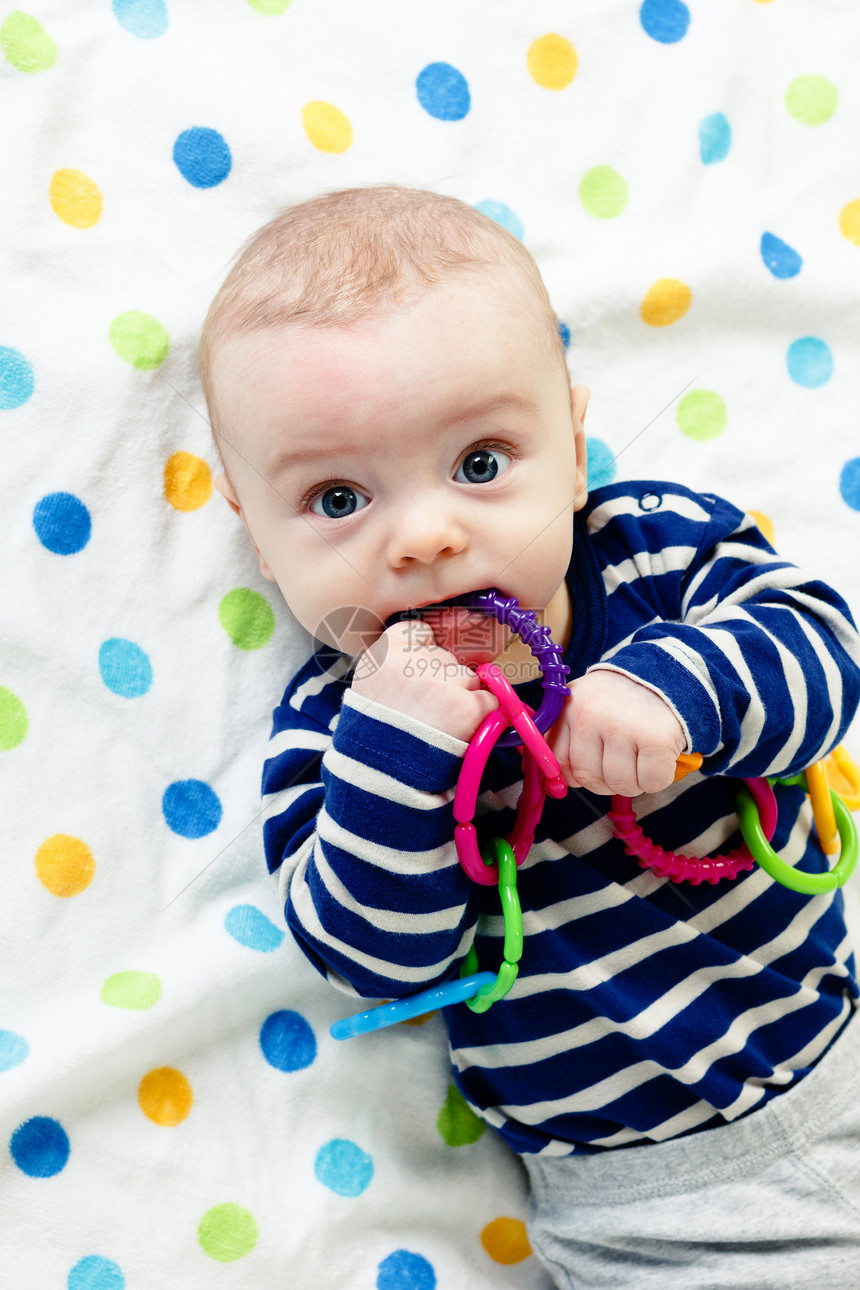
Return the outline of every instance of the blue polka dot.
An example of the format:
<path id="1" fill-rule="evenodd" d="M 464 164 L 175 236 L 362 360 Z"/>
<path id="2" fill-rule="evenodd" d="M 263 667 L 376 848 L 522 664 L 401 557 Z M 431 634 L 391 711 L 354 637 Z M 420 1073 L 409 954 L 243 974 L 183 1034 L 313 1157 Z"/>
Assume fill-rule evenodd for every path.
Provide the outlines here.
<path id="1" fill-rule="evenodd" d="M 147 654 L 134 642 L 120 638 L 110 638 L 101 645 L 99 651 L 99 667 L 103 682 L 114 693 L 127 698 L 139 697 L 148 691 L 152 682 L 152 667 Z"/>
<path id="2" fill-rule="evenodd" d="M 112 0 L 113 12 L 121 26 L 131 34 L 139 38 L 148 39 L 159 37 L 166 31 L 168 24 L 168 13 L 164 0 Z"/>
<path id="3" fill-rule="evenodd" d="M 263 952 L 271 952 L 278 948 L 284 940 L 284 932 L 273 924 L 258 908 L 248 903 L 232 907 L 226 915 L 224 926 L 228 933 L 239 943 L 248 948 Z"/>
<path id="4" fill-rule="evenodd" d="M 334 1139 L 325 1144 L 317 1154 L 314 1169 L 318 1181 L 333 1192 L 341 1196 L 354 1198 L 361 1194 L 371 1182 L 374 1171 L 372 1158 L 351 1141 L 343 1139 Z"/>
<path id="5" fill-rule="evenodd" d="M 44 547 L 53 553 L 63 555 L 75 554 L 85 547 L 91 536 L 91 518 L 87 508 L 74 494 L 58 492 L 44 496 L 36 505 L 33 514 L 33 524 L 38 538 Z"/>
<path id="6" fill-rule="evenodd" d="M 317 1047 L 313 1029 L 299 1012 L 285 1010 L 272 1013 L 263 1024 L 260 1034 L 260 1045 L 267 1063 L 277 1069 L 286 1072 L 292 1072 L 307 1068 L 316 1059 Z"/>
<path id="7" fill-rule="evenodd" d="M 9 1070 L 22 1063 L 30 1053 L 29 1045 L 25 1039 L 14 1031 L 0 1030 L 0 1071 Z"/>
<path id="8" fill-rule="evenodd" d="M 799 273 L 803 263 L 802 257 L 791 247 L 786 243 L 772 234 L 766 232 L 762 235 L 760 249 L 763 262 L 773 276 L 779 279 L 786 279 L 794 277 Z"/>
<path id="9" fill-rule="evenodd" d="M 787 366 L 790 377 L 797 384 L 806 388 L 816 388 L 826 383 L 831 377 L 833 370 L 833 357 L 828 345 L 818 337 L 805 337 L 797 340 L 789 347 L 787 355 Z"/>
<path id="10" fill-rule="evenodd" d="M 232 164 L 230 149 L 222 135 L 214 129 L 203 127 L 195 127 L 181 132 L 174 145 L 173 159 L 182 176 L 195 187 L 206 189 L 219 185 L 229 175 Z"/>
<path id="11" fill-rule="evenodd" d="M 400 1248 L 379 1263 L 376 1290 L 435 1290 L 437 1279 L 432 1265 L 422 1256 Z"/>
<path id="12" fill-rule="evenodd" d="M 445 62 L 427 64 L 419 74 L 416 81 L 417 96 L 422 107 L 434 118 L 446 121 L 458 121 L 465 117 L 470 109 L 470 94 L 467 80 L 458 69 Z"/>
<path id="13" fill-rule="evenodd" d="M 617 465 L 615 455 L 607 444 L 599 438 L 586 437 L 587 459 L 587 485 L 589 489 L 596 488 L 611 483 L 615 477 Z"/>
<path id="14" fill-rule="evenodd" d="M 567 324 L 559 320 L 558 325 L 558 332 L 563 344 L 565 350 L 568 350 L 571 342 L 571 333 Z"/>
<path id="15" fill-rule="evenodd" d="M 485 200 L 476 204 L 476 209 L 500 225 L 520 240 L 524 234 L 524 224 L 511 208 L 502 202 L 491 200 Z"/>
<path id="16" fill-rule="evenodd" d="M 190 779 L 175 782 L 168 786 L 163 796 L 162 807 L 165 819 L 170 829 L 182 837 L 195 839 L 208 835 L 218 827 L 222 814 L 222 807 L 218 797 L 209 785 L 200 780 Z"/>
<path id="17" fill-rule="evenodd" d="M 732 134 L 730 125 L 725 115 L 720 111 L 703 118 L 699 125 L 698 129 L 700 156 L 703 163 L 707 165 L 723 161 L 729 153 L 732 140 Z"/>
<path id="18" fill-rule="evenodd" d="M 18 407 L 28 400 L 33 394 L 35 382 L 32 367 L 25 357 L 17 350 L 6 347 L 0 347 L 0 410 L 10 410 Z"/>
<path id="19" fill-rule="evenodd" d="M 47 1178 L 56 1175 L 65 1167 L 71 1152 L 68 1136 L 58 1121 L 48 1117 L 37 1116 L 26 1121 L 16 1129 L 11 1139 L 10 1148 L 15 1163 L 22 1172 L 33 1178 Z"/>
<path id="20" fill-rule="evenodd" d="M 124 1275 L 118 1265 L 109 1259 L 96 1255 L 90 1255 L 83 1258 L 70 1270 L 67 1280 L 67 1290 L 124 1290 L 126 1283 Z"/>
<path id="21" fill-rule="evenodd" d="M 848 506 L 855 510 L 860 511 L 860 457 L 847 461 L 841 471 L 839 484 L 841 496 Z"/>
<path id="22" fill-rule="evenodd" d="M 671 44 L 680 41 L 686 34 L 690 21 L 690 12 L 686 4 L 679 0 L 644 0 L 639 15 L 642 27 L 649 36 L 660 43 Z"/>

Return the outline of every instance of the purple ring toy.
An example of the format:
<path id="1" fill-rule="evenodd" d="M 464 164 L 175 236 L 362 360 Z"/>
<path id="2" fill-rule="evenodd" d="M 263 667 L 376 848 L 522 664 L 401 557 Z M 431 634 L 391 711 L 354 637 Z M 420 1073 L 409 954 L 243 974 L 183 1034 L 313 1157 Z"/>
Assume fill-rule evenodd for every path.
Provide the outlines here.
<path id="1" fill-rule="evenodd" d="M 543 701 L 532 719 L 541 733 L 546 733 L 557 720 L 569 691 L 565 679 L 570 669 L 562 662 L 563 650 L 553 640 L 548 628 L 538 622 L 535 612 L 521 609 L 515 597 L 505 598 L 495 587 L 474 593 L 467 598 L 467 607 L 494 615 L 501 624 L 509 627 L 529 647 L 541 670 L 541 682 L 544 692 Z M 514 746 L 522 742 L 522 738 L 514 728 L 509 728 L 497 741 L 497 746 Z"/>

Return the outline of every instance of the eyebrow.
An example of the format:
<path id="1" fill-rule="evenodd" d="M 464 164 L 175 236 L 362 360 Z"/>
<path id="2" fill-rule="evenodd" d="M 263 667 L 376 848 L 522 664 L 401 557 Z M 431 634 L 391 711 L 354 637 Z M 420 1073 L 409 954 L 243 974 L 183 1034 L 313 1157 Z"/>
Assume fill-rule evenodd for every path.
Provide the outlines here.
<path id="1" fill-rule="evenodd" d="M 275 455 L 268 469 L 269 477 L 277 477 L 291 469 L 335 457 L 348 457 L 355 448 L 348 441 L 319 445 L 308 443 L 287 449 Z M 514 410 L 534 414 L 538 408 L 533 400 L 510 392 L 506 392 L 489 398 L 450 418 L 449 425 L 455 426 L 484 418 L 499 412 Z"/>
<path id="2" fill-rule="evenodd" d="M 522 411 L 533 414 L 537 411 L 537 404 L 531 399 L 508 391 L 499 395 L 494 396 L 481 403 L 474 406 L 452 419 L 451 424 L 457 424 L 464 421 L 475 420 L 500 412 L 509 410 Z"/>
<path id="3" fill-rule="evenodd" d="M 350 450 L 347 444 L 339 444 L 319 446 L 310 443 L 279 452 L 273 459 L 268 468 L 268 474 L 273 477 L 277 477 L 293 468 L 335 456 L 347 456 Z"/>

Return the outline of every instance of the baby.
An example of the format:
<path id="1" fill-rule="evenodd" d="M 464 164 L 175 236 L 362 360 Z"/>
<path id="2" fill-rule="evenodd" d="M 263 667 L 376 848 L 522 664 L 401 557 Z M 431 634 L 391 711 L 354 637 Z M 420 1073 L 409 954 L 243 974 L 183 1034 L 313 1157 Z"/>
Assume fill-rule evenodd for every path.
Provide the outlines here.
<path id="1" fill-rule="evenodd" d="M 589 390 L 570 381 L 556 318 L 535 262 L 516 237 L 462 202 L 428 192 L 381 186 L 330 194 L 285 211 L 257 233 L 240 255 L 206 316 L 200 354 L 207 404 L 224 469 L 217 486 L 246 526 L 265 577 L 277 583 L 297 620 L 321 642 L 277 707 L 263 781 L 266 849 L 295 939 L 335 986 L 367 998 L 400 997 L 455 976 L 474 941 L 481 969 L 499 966 L 503 930 L 496 890 L 469 883 L 454 853 L 452 797 L 466 745 L 495 704 L 473 669 L 494 658 L 532 708 L 541 703 L 537 667 L 523 644 L 495 621 L 453 602 L 490 586 L 536 612 L 565 652 L 572 692 L 549 738 L 572 793 L 547 803 L 531 850 L 517 876 L 526 939 L 518 979 L 507 999 L 480 1015 L 460 1004 L 444 1010 L 460 1092 L 526 1162 L 532 1186 L 531 1240 L 561 1286 L 855 1287 L 860 1230 L 860 1100 L 853 1089 L 860 1025 L 849 1025 L 858 992 L 840 892 L 808 898 L 775 883 L 759 868 L 727 884 L 678 887 L 637 866 L 605 822 L 606 794 L 651 795 L 638 810 L 663 846 L 699 856 L 724 849 L 736 828 L 736 777 L 795 773 L 825 754 L 843 736 L 860 700 L 860 643 L 844 601 L 776 556 L 750 519 L 722 499 L 663 482 L 623 483 L 587 493 L 584 426 Z M 485 839 L 510 832 L 522 778 L 517 749 L 496 748 L 486 768 L 476 824 Z M 779 819 L 772 845 L 789 864 L 825 869 L 801 789 L 778 785 Z M 703 771 L 673 785 L 677 756 L 703 753 Z"/>

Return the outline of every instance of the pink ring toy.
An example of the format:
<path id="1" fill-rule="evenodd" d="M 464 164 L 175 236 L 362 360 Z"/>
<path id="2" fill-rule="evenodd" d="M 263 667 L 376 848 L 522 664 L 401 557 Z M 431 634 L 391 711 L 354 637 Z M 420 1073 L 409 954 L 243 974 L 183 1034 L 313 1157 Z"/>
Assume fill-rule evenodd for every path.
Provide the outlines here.
<path id="1" fill-rule="evenodd" d="M 523 742 L 523 789 L 517 804 L 517 819 L 508 840 L 519 866 L 531 846 L 546 794 L 558 798 L 565 796 L 567 788 L 558 763 L 533 721 L 533 710 L 521 701 L 496 664 L 481 664 L 476 670 L 481 683 L 498 699 L 499 707 L 486 718 L 471 741 L 465 755 L 454 797 L 453 812 L 456 820 L 455 841 L 459 860 L 468 877 L 477 884 L 491 886 L 499 882 L 498 866 L 485 864 L 481 857 L 473 822 L 482 775 L 491 751 L 509 725 L 513 725 Z"/>
<path id="2" fill-rule="evenodd" d="M 647 837 L 635 818 L 631 798 L 615 795 L 607 817 L 617 838 L 623 843 L 627 854 L 638 859 L 640 867 L 652 869 L 657 875 L 676 882 L 685 881 L 697 886 L 703 881 L 713 884 L 724 878 L 735 879 L 740 872 L 752 870 L 755 862 L 745 843 L 728 854 L 711 857 L 690 857 L 665 850 Z M 744 782 L 752 796 L 759 814 L 763 831 L 768 842 L 772 839 L 777 819 L 777 806 L 772 787 L 766 779 L 746 778 Z"/>

